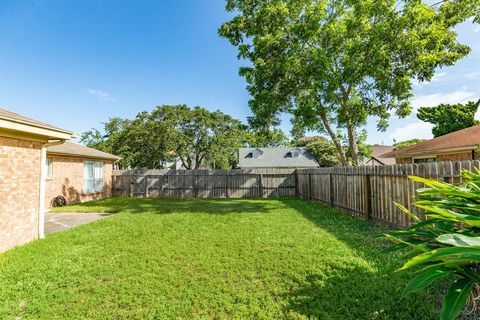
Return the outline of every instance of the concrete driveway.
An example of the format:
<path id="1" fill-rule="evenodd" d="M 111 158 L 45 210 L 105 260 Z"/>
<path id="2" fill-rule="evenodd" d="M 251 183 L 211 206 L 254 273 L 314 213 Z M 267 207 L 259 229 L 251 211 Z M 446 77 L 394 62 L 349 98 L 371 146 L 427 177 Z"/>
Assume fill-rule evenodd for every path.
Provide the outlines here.
<path id="1" fill-rule="evenodd" d="M 90 213 L 63 213 L 57 214 L 51 213 L 53 214 L 46 214 L 45 219 L 45 234 L 48 234 L 66 230 L 75 227 L 75 226 L 88 223 L 108 217 L 113 214 L 104 213 L 100 214 Z"/>

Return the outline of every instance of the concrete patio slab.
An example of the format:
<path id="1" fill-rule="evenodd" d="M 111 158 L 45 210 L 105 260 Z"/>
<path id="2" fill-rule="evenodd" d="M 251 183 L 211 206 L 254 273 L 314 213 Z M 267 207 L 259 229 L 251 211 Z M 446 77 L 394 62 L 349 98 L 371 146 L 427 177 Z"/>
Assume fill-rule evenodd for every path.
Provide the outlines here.
<path id="1" fill-rule="evenodd" d="M 57 214 L 53 213 L 51 214 L 46 214 L 45 219 L 45 234 L 49 234 L 69 229 L 79 225 L 88 223 L 105 218 L 113 214 L 105 213 L 98 214 L 92 213 L 61 213 Z"/>

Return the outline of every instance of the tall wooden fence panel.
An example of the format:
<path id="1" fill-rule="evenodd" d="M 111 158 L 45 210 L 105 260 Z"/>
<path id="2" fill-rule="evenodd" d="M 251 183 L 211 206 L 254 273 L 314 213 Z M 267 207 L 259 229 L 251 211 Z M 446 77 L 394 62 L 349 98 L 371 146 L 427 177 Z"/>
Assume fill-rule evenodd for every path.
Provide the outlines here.
<path id="1" fill-rule="evenodd" d="M 357 216 L 371 219 L 388 224 L 403 227 L 408 226 L 410 222 L 406 215 L 396 207 L 395 202 L 400 203 L 423 218 L 423 213 L 413 205 L 415 198 L 415 191 L 423 185 L 412 181 L 407 176 L 414 175 L 456 184 L 460 182 L 460 174 L 463 169 L 473 170 L 480 167 L 480 161 L 469 161 L 446 162 L 417 164 L 403 164 L 388 166 L 373 166 L 301 169 L 297 169 L 297 195 L 303 198 L 321 202 L 331 206 L 341 208 Z"/>
<path id="2" fill-rule="evenodd" d="M 418 164 L 403 164 L 388 166 L 371 166 L 301 169 L 279 169 L 205 170 L 132 170 L 114 171 L 113 180 L 113 192 L 115 196 L 136 197 L 183 197 L 216 198 L 273 197 L 292 197 L 296 196 L 343 209 L 356 216 L 374 220 L 387 224 L 403 227 L 410 225 L 408 217 L 395 206 L 396 201 L 423 218 L 423 212 L 414 206 L 415 191 L 424 185 L 411 181 L 407 176 L 414 175 L 456 184 L 461 181 L 460 174 L 463 169 L 472 170 L 480 167 L 480 160 Z"/>
<path id="3" fill-rule="evenodd" d="M 113 174 L 113 192 L 115 196 L 134 197 L 188 197 L 211 198 L 232 198 L 255 197 L 292 197 L 296 195 L 296 180 L 295 169 L 279 169 L 272 168 L 268 169 L 217 170 L 116 170 Z"/>

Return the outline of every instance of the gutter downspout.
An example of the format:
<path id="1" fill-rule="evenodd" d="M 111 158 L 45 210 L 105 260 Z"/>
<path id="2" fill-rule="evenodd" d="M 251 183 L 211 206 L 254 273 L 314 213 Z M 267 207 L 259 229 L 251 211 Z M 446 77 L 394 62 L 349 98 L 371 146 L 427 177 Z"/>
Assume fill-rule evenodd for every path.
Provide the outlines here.
<path id="1" fill-rule="evenodd" d="M 47 148 L 53 146 L 63 144 L 66 140 L 60 140 L 58 141 L 48 142 L 43 145 L 41 149 L 40 174 L 39 199 L 39 204 L 38 209 L 39 207 L 38 220 L 38 237 L 41 239 L 45 237 L 44 229 L 45 219 L 45 208 L 46 186 L 47 171 L 46 156 L 46 152 Z"/>

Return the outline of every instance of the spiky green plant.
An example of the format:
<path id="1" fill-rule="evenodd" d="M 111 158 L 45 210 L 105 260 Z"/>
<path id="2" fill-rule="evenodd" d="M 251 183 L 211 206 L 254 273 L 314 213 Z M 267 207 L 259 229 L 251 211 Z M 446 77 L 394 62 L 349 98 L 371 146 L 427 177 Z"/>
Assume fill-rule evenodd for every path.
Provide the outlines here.
<path id="1" fill-rule="evenodd" d="M 480 312 L 480 184 L 480 171 L 476 169 L 476 173 L 465 170 L 461 174 L 463 182 L 458 185 L 411 176 L 411 180 L 422 183 L 426 186 L 417 190 L 418 196 L 415 206 L 424 210 L 426 219 L 421 219 L 400 204 L 395 204 L 412 219 L 412 225 L 404 230 L 400 230 L 384 235 L 397 242 L 387 250 L 409 249 L 403 257 L 406 261 L 399 270 L 414 269 L 416 274 L 410 281 L 404 291 L 405 295 L 419 289 L 424 288 L 436 281 L 445 278 L 450 280 L 451 284 L 445 297 L 441 313 L 441 320 L 456 319 L 462 311 L 467 315 L 478 316 Z"/>

